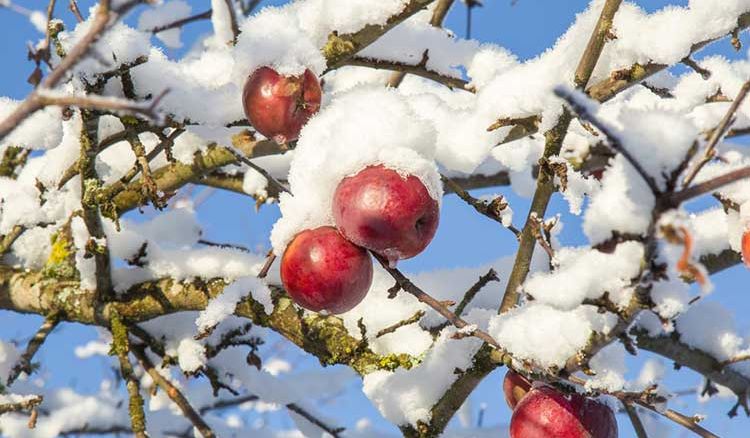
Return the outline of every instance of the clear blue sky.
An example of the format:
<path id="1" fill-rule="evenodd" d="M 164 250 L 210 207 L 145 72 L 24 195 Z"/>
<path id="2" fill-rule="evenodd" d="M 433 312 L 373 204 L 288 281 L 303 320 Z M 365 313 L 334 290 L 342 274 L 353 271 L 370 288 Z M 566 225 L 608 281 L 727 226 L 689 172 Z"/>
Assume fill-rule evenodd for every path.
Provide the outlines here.
<path id="1" fill-rule="evenodd" d="M 485 0 L 485 7 L 474 10 L 473 37 L 482 41 L 498 43 L 509 49 L 522 59 L 533 57 L 552 45 L 589 1 L 583 0 L 518 0 L 513 7 L 510 0 Z M 438 234 L 427 251 L 415 259 L 403 263 L 402 267 L 409 272 L 441 267 L 475 266 L 515 252 L 515 241 L 510 234 L 485 218 L 476 214 L 452 195 L 445 199 Z M 277 208 L 265 206 L 256 214 L 253 205 L 247 198 L 227 193 L 216 193 L 199 210 L 206 239 L 267 248 L 269 229 L 278 216 Z M 55 385 L 71 385 L 81 391 L 96 391 L 101 377 L 111 375 L 108 361 L 99 357 L 82 362 L 73 357 L 73 347 L 97 336 L 91 328 L 68 324 L 58 329 L 36 357 L 42 364 L 42 372 Z M 0 46 L 4 66 L 0 70 L 0 95 L 21 99 L 31 89 L 25 80 L 34 67 L 26 58 L 27 41 L 36 41 L 40 36 L 26 19 L 7 10 L 0 9 L 0 27 L 3 31 Z M 737 267 L 714 277 L 716 290 L 711 297 L 737 311 L 740 334 L 748 334 L 750 327 L 750 307 L 744 295 L 747 291 L 747 273 Z M 733 404 L 732 399 L 712 403 L 709 407 L 698 405 L 691 396 L 680 400 L 680 410 L 686 413 L 701 412 L 707 414 L 706 427 L 723 437 L 747 437 L 748 419 L 740 417 L 730 421 L 724 414 Z M 321 406 L 321 410 L 345 426 L 352 427 L 358 418 L 367 417 L 382 429 L 391 427 L 359 392 L 357 381 L 342 399 L 345 403 L 333 401 Z M 504 369 L 486 379 L 472 397 L 474 418 L 481 402 L 489 405 L 484 417 L 485 426 L 509 421 L 509 412 L 503 401 L 500 385 Z M 38 326 L 40 318 L 0 312 L 0 339 L 26 339 Z M 562 240 L 567 244 L 584 244 L 576 219 L 567 214 L 567 207 L 557 197 L 551 205 L 549 214 L 562 213 L 566 219 Z M 485 193 L 501 192 L 508 196 L 516 213 L 516 224 L 520 224 L 528 206 L 528 200 L 516 197 L 508 187 L 485 191 Z M 700 381 L 694 373 L 684 370 L 668 379 L 668 384 L 675 390 L 696 386 Z M 448 17 L 447 25 L 460 35 L 464 34 L 465 12 L 464 4 L 458 4 Z M 668 4 L 686 5 L 687 0 L 641 0 L 636 2 L 651 12 Z M 208 22 L 189 24 L 182 40 L 190 41 L 199 34 L 210 31 Z M 730 57 L 737 57 L 727 41 L 714 45 L 703 53 L 720 53 Z M 65 1 L 60 1 L 56 10 L 67 23 L 73 23 Z M 44 9 L 46 0 L 15 2 L 29 8 Z M 621 437 L 634 436 L 628 420 L 620 421 Z M 194 13 L 206 10 L 208 2 L 191 1 Z M 276 424 L 292 425 L 284 415 L 268 419 Z M 307 359 L 298 364 L 302 369 L 318 367 L 317 362 Z M 688 432 L 675 428 L 672 437 L 689 436 Z M 288 357 L 302 358 L 293 347 L 287 350 Z M 91 5 L 93 0 L 79 1 L 82 10 Z M 179 56 L 180 52 L 166 50 L 167 55 Z M 283 1 L 264 1 L 264 4 L 281 4 Z M 638 370 L 635 361 L 631 369 Z M 664 362 L 669 369 L 672 363 Z"/>

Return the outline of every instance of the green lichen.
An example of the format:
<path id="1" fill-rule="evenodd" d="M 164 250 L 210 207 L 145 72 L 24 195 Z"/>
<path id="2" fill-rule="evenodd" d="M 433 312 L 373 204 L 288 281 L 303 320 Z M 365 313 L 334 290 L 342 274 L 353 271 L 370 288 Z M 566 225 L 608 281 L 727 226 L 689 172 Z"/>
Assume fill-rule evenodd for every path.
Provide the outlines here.
<path id="1" fill-rule="evenodd" d="M 630 73 L 631 79 L 632 81 L 636 81 L 641 79 L 647 75 L 647 71 L 646 71 L 645 67 L 640 64 L 636 63 L 631 68 Z"/>
<path id="2" fill-rule="evenodd" d="M 342 38 L 335 31 L 329 35 L 328 39 L 322 50 L 323 55 L 328 61 L 328 65 L 335 65 L 338 60 L 343 58 L 354 52 L 356 48 L 355 44 L 351 40 Z"/>
<path id="3" fill-rule="evenodd" d="M 42 273 L 47 277 L 62 279 L 77 279 L 78 275 L 74 262 L 74 247 L 70 238 L 64 230 L 60 230 L 51 236 L 51 250 L 44 267 Z"/>

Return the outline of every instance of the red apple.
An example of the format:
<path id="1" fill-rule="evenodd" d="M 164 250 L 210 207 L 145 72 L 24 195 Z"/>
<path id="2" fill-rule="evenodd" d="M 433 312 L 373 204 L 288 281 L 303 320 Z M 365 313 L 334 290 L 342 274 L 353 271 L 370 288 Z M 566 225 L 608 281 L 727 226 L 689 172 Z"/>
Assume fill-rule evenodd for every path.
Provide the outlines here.
<path id="1" fill-rule="evenodd" d="M 750 230 L 746 230 L 743 234 L 742 239 L 742 257 L 746 266 L 750 269 Z"/>
<path id="2" fill-rule="evenodd" d="M 371 284 L 373 272 L 372 261 L 367 251 L 349 242 L 333 227 L 326 226 L 303 231 L 296 235 L 283 254 L 280 271 L 282 283 L 289 295 L 301 306 L 316 312 L 323 310 L 336 314 L 346 312 L 358 304 L 365 296 Z"/>
<path id="3" fill-rule="evenodd" d="M 385 257 L 393 264 L 399 259 L 407 259 L 420 253 L 431 241 L 437 229 L 439 218 L 439 209 L 437 201 L 431 197 L 423 183 L 414 175 L 404 176 L 393 170 L 380 165 L 367 167 L 355 175 L 342 179 L 334 193 L 333 212 L 336 225 L 345 237 L 356 244 L 371 250 Z"/>
<path id="4" fill-rule="evenodd" d="M 318 79 L 310 70 L 306 70 L 302 76 L 282 76 L 270 67 L 261 67 L 252 73 L 248 78 L 244 86 L 243 95 L 243 105 L 246 116 L 251 124 L 258 132 L 280 144 L 297 139 L 302 128 L 309 118 L 319 110 L 322 92 Z"/>
<path id="5" fill-rule="evenodd" d="M 531 382 L 522 375 L 512 370 L 509 370 L 505 375 L 503 382 L 503 389 L 506 401 L 511 410 L 515 409 L 516 406 L 521 400 L 531 389 Z"/>
<path id="6" fill-rule="evenodd" d="M 610 408 L 603 404 L 579 394 L 565 395 L 551 387 L 543 386 L 531 390 L 517 405 L 512 416 L 510 426 L 510 438 L 618 438 L 618 429 L 614 414 Z"/>

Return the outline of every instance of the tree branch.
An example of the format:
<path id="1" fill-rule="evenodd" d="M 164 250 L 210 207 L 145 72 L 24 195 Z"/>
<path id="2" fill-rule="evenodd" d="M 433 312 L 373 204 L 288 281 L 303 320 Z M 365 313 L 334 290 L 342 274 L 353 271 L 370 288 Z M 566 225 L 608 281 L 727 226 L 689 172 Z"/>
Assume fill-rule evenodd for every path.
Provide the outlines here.
<path id="1" fill-rule="evenodd" d="M 472 92 L 476 91 L 473 88 L 468 86 L 468 82 L 460 78 L 445 75 L 428 69 L 426 66 L 427 56 L 426 58 L 427 51 L 425 51 L 425 56 L 423 56 L 423 61 L 416 64 L 411 64 L 400 62 L 382 60 L 355 56 L 350 58 L 345 61 L 345 65 L 374 68 L 374 69 L 391 70 L 400 72 L 413 74 L 436 82 L 444 85 L 452 89 L 454 88 Z"/>
<path id="2" fill-rule="evenodd" d="M 156 369 L 146 353 L 143 345 L 133 345 L 131 350 L 141 365 L 153 380 L 155 384 L 159 386 L 178 407 L 183 414 L 194 426 L 204 438 L 213 438 L 216 436 L 213 431 L 203 419 L 192 407 L 189 402 L 178 388 L 173 385 L 170 381 L 162 376 Z"/>
<path id="3" fill-rule="evenodd" d="M 724 174 L 684 189 L 669 196 L 668 201 L 672 205 L 679 205 L 689 200 L 707 193 L 712 192 L 724 186 L 746 178 L 750 178 L 750 165 Z"/>
<path id="4" fill-rule="evenodd" d="M 35 354 L 46 340 L 48 336 L 58 324 L 59 320 L 56 314 L 51 314 L 46 319 L 29 342 L 25 351 L 11 370 L 6 381 L 5 386 L 10 387 L 20 375 L 23 371 L 27 374 L 31 374 L 32 370 L 31 362 Z"/>

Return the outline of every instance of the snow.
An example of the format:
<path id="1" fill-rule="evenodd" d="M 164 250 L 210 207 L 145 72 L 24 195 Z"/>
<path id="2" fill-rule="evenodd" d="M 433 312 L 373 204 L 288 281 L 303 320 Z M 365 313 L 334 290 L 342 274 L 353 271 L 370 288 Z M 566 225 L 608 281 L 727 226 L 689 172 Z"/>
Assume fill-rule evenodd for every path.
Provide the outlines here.
<path id="1" fill-rule="evenodd" d="M 194 339 L 188 338 L 183 338 L 178 344 L 177 349 L 178 365 L 185 373 L 194 373 L 206 365 L 206 359 L 204 346 Z"/>
<path id="2" fill-rule="evenodd" d="M 586 299 L 597 299 L 607 292 L 612 301 L 622 307 L 627 306 L 633 291 L 630 283 L 639 275 L 643 253 L 643 246 L 637 242 L 625 242 L 618 245 L 613 253 L 607 254 L 594 249 L 582 248 L 564 248 L 556 253 L 555 258 L 557 266 L 554 271 L 547 273 L 535 273 L 523 284 L 524 292 L 532 296 L 536 302 L 547 304 L 562 310 L 572 310 Z"/>
<path id="3" fill-rule="evenodd" d="M 267 286 L 257 277 L 251 276 L 237 279 L 231 284 L 225 287 L 222 293 L 215 298 L 211 299 L 205 309 L 200 314 L 196 322 L 199 334 L 218 325 L 225 318 L 234 313 L 237 304 L 243 299 L 250 294 L 263 305 L 267 314 L 271 314 L 273 310 L 273 304 L 271 300 L 271 293 Z"/>
<path id="4" fill-rule="evenodd" d="M 489 325 L 488 333 L 512 354 L 515 359 L 529 361 L 539 367 L 547 368 L 554 367 L 564 367 L 566 360 L 585 347 L 594 332 L 605 334 L 613 327 L 617 319 L 613 314 L 599 314 L 594 306 L 584 305 L 569 311 L 560 310 L 546 304 L 531 302 L 525 306 L 511 310 L 501 315 L 493 317 Z M 549 342 L 552 338 L 556 342 Z"/>
<path id="5" fill-rule="evenodd" d="M 741 354 L 745 354 L 749 351 L 746 340 L 738 334 L 732 313 L 720 304 L 712 301 L 701 300 L 692 306 L 676 320 L 676 328 L 680 336 L 680 340 L 690 346 L 704 351 L 720 361 L 726 360 Z M 742 370 L 747 374 L 750 370 L 750 363 L 739 363 L 732 366 Z"/>
<path id="6" fill-rule="evenodd" d="M 61 111 L 59 107 L 48 107 L 35 113 L 25 120 L 14 130 L 7 136 L 0 141 L 0 151 L 4 151 L 8 146 L 15 146 L 30 149 L 41 149 L 46 150 L 51 149 L 60 143 L 62 135 L 62 128 Z M 9 116 L 18 106 L 21 102 L 4 97 L 0 97 L 0 121 Z"/>

